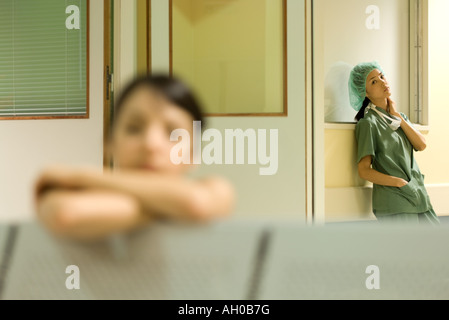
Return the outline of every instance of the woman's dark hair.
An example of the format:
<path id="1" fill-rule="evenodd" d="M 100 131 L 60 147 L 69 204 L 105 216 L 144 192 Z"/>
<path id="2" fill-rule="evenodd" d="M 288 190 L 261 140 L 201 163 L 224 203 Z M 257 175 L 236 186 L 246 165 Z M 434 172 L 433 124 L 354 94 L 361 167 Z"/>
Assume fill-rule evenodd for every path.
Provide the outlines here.
<path id="1" fill-rule="evenodd" d="M 370 103 L 371 102 L 367 96 L 363 102 L 362 107 L 358 113 L 357 114 L 355 118 L 355 119 L 357 122 L 364 118 L 365 111 L 367 107 Z"/>
<path id="2" fill-rule="evenodd" d="M 166 99 L 182 109 L 190 113 L 194 119 L 194 121 L 202 121 L 202 127 L 204 127 L 204 119 L 201 106 L 192 90 L 180 80 L 174 77 L 170 77 L 165 75 L 154 75 L 152 76 L 140 76 L 127 85 L 115 103 L 115 113 L 114 118 L 117 119 L 126 101 L 137 89 L 146 88 L 154 90 L 161 94 Z"/>

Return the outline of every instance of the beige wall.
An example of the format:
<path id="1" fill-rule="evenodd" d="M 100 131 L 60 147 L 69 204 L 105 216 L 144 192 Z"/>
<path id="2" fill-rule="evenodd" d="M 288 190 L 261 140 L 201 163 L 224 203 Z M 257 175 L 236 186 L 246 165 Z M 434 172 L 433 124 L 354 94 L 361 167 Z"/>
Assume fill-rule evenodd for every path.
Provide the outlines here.
<path id="1" fill-rule="evenodd" d="M 103 64 L 103 1 L 90 1 L 90 69 L 90 119 L 59 120 L 0 120 L 0 222 L 13 220 L 18 221 L 33 219 L 34 213 L 32 199 L 32 189 L 35 178 L 42 167 L 52 163 L 61 163 L 79 165 L 89 165 L 101 167 L 103 163 L 103 90 L 102 68 Z"/>

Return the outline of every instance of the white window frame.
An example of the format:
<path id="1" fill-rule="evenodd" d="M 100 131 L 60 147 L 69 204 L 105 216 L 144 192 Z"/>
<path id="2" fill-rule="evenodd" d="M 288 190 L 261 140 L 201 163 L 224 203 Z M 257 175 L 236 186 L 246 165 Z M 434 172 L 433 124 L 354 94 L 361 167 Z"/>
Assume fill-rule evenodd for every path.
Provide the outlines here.
<path id="1" fill-rule="evenodd" d="M 430 126 L 429 115 L 429 109 L 428 62 L 428 0 L 411 0 L 410 3 L 410 86 L 410 104 L 409 117 L 412 122 L 419 126 Z"/>

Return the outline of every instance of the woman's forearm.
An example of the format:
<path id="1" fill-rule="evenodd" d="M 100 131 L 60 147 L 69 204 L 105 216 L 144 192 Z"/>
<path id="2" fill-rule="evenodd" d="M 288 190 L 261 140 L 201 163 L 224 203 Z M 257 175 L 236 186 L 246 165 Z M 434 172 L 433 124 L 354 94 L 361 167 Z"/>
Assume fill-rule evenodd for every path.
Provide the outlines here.
<path id="1" fill-rule="evenodd" d="M 144 211 L 148 211 L 155 215 L 160 214 L 171 218 L 192 220 L 207 220 L 211 217 L 215 217 L 228 214 L 232 207 L 232 194 L 231 187 L 222 181 L 218 183 L 204 184 L 194 180 L 189 180 L 182 177 L 164 175 L 136 170 L 122 170 L 114 172 L 110 171 L 103 174 L 88 172 L 80 178 L 82 186 L 116 191 L 125 193 L 134 196 L 141 204 Z"/>
<path id="2" fill-rule="evenodd" d="M 68 190 L 96 189 L 123 193 L 136 199 L 141 206 L 143 212 L 152 216 L 159 215 L 170 218 L 192 220 L 205 221 L 230 214 L 234 207 L 235 199 L 234 189 L 228 181 L 219 177 L 211 177 L 199 180 L 188 179 L 184 177 L 157 173 L 134 169 L 122 169 L 118 172 L 104 167 L 102 172 L 96 168 L 76 168 L 57 165 L 50 167 L 43 171 L 36 183 L 35 190 L 35 200 L 43 192 L 49 188 Z"/>
<path id="3" fill-rule="evenodd" d="M 39 197 L 36 206 L 37 215 L 46 227 L 56 234 L 84 240 L 99 238 L 112 233 L 126 231 L 145 224 L 150 221 L 150 217 L 142 213 L 138 203 L 134 198 L 127 195 L 109 191 L 93 189 L 89 190 L 75 191 L 55 189 L 46 192 Z"/>
<path id="4" fill-rule="evenodd" d="M 426 149 L 426 140 L 424 136 L 419 132 L 412 127 L 402 116 L 397 110 L 394 102 L 389 97 L 388 101 L 387 112 L 401 119 L 401 127 L 413 147 L 417 151 L 422 151 Z"/>
<path id="5" fill-rule="evenodd" d="M 396 187 L 400 187 L 404 186 L 407 182 L 403 179 L 391 176 L 378 172 L 378 171 L 371 168 L 367 168 L 359 172 L 361 177 L 366 180 L 373 183 L 373 184 L 385 186 Z"/>
<path id="6" fill-rule="evenodd" d="M 415 150 L 418 151 L 424 151 L 426 148 L 426 140 L 424 136 L 419 132 L 414 129 L 410 124 L 401 117 L 402 120 L 401 127 L 410 142 Z"/>

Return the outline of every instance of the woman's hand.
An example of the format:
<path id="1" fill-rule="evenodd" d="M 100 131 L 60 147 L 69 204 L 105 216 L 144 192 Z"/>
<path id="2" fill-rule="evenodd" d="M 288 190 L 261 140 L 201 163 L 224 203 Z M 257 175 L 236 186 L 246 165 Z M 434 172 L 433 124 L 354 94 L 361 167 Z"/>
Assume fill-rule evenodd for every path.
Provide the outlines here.
<path id="1" fill-rule="evenodd" d="M 384 174 L 376 170 L 372 169 L 371 165 L 372 161 L 372 156 L 366 156 L 359 162 L 358 167 L 359 176 L 363 179 L 371 182 L 374 184 L 384 186 L 393 187 L 397 187 L 401 188 L 409 183 L 404 179 Z"/>
<path id="2" fill-rule="evenodd" d="M 427 146 L 425 137 L 418 131 L 416 130 L 410 125 L 405 120 L 397 111 L 395 102 L 388 98 L 387 112 L 401 119 L 401 127 L 413 147 L 415 151 L 424 151 Z"/>
<path id="3" fill-rule="evenodd" d="M 401 120 L 402 118 L 402 117 L 398 111 L 396 109 L 396 103 L 390 98 L 388 98 L 387 101 L 388 102 L 387 107 L 387 112 L 391 114 L 392 115 L 399 117 Z"/>
<path id="4" fill-rule="evenodd" d="M 401 188 L 407 185 L 408 183 L 407 181 L 401 178 L 398 178 L 398 182 L 397 187 L 400 188 Z"/>

